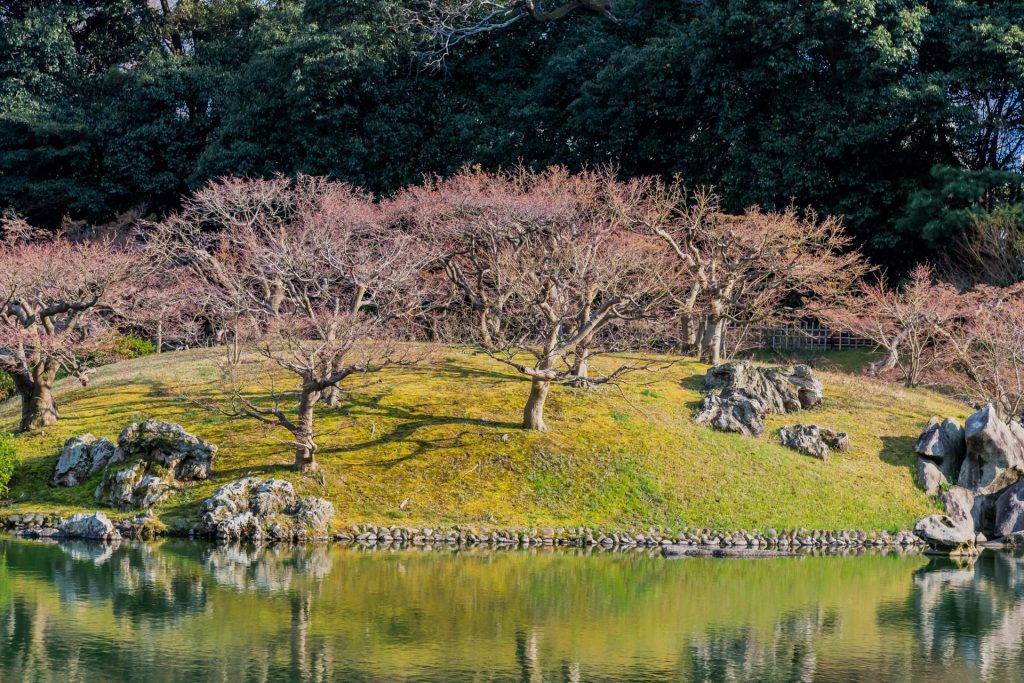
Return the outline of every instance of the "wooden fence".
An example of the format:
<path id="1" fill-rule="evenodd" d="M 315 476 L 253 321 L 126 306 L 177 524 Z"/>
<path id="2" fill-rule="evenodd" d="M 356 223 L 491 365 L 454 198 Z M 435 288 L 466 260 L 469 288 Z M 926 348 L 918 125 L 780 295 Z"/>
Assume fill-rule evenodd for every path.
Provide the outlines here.
<path id="1" fill-rule="evenodd" d="M 872 340 L 847 333 L 833 330 L 816 321 L 802 321 L 784 327 L 758 328 L 747 331 L 747 337 L 742 346 L 749 348 L 771 349 L 781 351 L 804 350 L 838 350 L 864 348 L 872 348 L 876 345 Z M 742 332 L 739 328 L 730 328 L 727 333 L 731 336 L 730 345 L 736 341 L 736 336 Z"/>

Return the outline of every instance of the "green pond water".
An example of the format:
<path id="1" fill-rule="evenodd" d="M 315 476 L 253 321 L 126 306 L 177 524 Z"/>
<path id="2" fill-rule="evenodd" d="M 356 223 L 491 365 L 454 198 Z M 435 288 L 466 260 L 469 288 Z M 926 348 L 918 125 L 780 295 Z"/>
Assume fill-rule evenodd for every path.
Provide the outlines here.
<path id="1" fill-rule="evenodd" d="M 0 681 L 120 682 L 201 681 L 867 681 L 1011 681 L 1024 677 L 1024 558 L 991 550 L 967 567 L 918 555 L 827 556 L 753 560 L 693 559 L 668 560 L 648 553 L 587 553 L 572 551 L 359 550 L 354 548 L 222 547 L 175 539 L 149 544 L 41 543 L 0 536 Z"/>

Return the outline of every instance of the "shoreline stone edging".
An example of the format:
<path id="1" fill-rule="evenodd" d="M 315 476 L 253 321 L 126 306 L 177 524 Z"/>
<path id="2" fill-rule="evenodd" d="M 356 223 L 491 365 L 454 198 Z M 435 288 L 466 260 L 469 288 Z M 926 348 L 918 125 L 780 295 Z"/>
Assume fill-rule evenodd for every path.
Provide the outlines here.
<path id="1" fill-rule="evenodd" d="M 502 529 L 463 525 L 436 528 L 357 524 L 325 536 L 305 536 L 277 539 L 266 536 L 258 540 L 265 542 L 332 543 L 344 544 L 418 546 L 492 546 L 500 548 L 550 547 L 647 548 L 704 549 L 797 551 L 890 548 L 921 549 L 924 541 L 910 531 L 897 532 L 853 530 L 768 530 L 764 532 L 695 530 L 669 532 L 651 528 L 646 531 L 612 531 L 594 527 L 557 527 Z M 165 528 L 152 515 L 118 523 L 115 528 L 124 538 L 148 538 L 162 536 L 201 538 L 217 538 L 197 524 Z M 55 515 L 27 514 L 0 518 L 0 526 L 17 535 L 27 537 L 62 537 L 60 526 L 65 520 Z M 221 541 L 241 540 L 222 536 Z"/>

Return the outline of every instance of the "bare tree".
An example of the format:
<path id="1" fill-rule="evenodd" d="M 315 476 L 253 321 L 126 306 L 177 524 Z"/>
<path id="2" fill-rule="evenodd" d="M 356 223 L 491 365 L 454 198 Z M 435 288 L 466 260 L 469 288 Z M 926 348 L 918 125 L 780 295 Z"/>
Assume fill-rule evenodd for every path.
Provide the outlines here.
<path id="1" fill-rule="evenodd" d="M 964 301 L 957 289 L 948 284 L 935 282 L 932 269 L 923 265 L 915 268 L 902 288 L 892 288 L 883 277 L 872 283 L 863 281 L 851 292 L 828 305 L 816 305 L 813 311 L 830 326 L 873 340 L 885 354 L 884 358 L 868 365 L 868 373 L 877 376 L 892 368 L 900 368 L 905 386 L 918 386 L 936 362 L 949 362 L 944 357 L 943 347 L 952 327 L 959 324 L 964 312 Z"/>
<path id="2" fill-rule="evenodd" d="M 488 355 L 518 371 L 532 386 L 524 412 L 523 427 L 545 431 L 544 408 L 551 384 L 583 382 L 588 385 L 611 382 L 640 366 L 624 364 L 609 373 L 595 376 L 587 364 L 592 355 L 609 350 L 634 323 L 654 314 L 668 295 L 657 244 L 647 237 L 620 229 L 608 213 L 607 188 L 614 181 L 608 174 L 590 173 L 572 175 L 557 167 L 536 175 L 523 170 L 504 174 L 490 174 L 468 169 L 454 178 L 415 191 L 417 199 L 426 212 L 425 229 L 441 255 L 445 271 L 459 293 L 477 313 L 474 340 Z"/>
<path id="3" fill-rule="evenodd" d="M 534 0 L 428 0 L 423 6 L 408 11 L 406 15 L 410 27 L 424 36 L 429 47 L 422 54 L 422 58 L 428 65 L 439 66 L 457 45 L 470 38 L 503 30 L 522 22 L 531 21 L 543 24 L 558 20 L 575 12 L 582 11 L 600 15 L 618 24 L 618 20 L 612 12 L 611 0 L 563 0 L 548 7 Z"/>
<path id="4" fill-rule="evenodd" d="M 942 326 L 944 363 L 936 366 L 938 381 L 952 385 L 965 399 L 979 403 L 991 403 L 1005 419 L 1020 419 L 1024 414 L 1024 333 L 1024 286 L 1019 283 L 1009 288 L 982 286 L 961 296 L 960 317 L 955 323 Z"/>
<path id="5" fill-rule="evenodd" d="M 708 189 L 687 193 L 679 182 L 667 183 L 646 177 L 618 185 L 621 219 L 636 230 L 659 237 L 673 255 L 681 271 L 675 296 L 685 339 L 705 363 L 716 364 L 736 351 L 744 333 L 756 327 L 779 323 L 800 313 L 799 298 L 809 296 L 827 300 L 848 288 L 866 271 L 861 254 L 848 250 L 850 243 L 836 217 L 819 220 L 812 214 L 804 218 L 792 207 L 780 212 L 768 212 L 753 208 L 738 216 L 722 213 L 717 196 Z M 730 349 L 726 332 L 730 325 L 741 333 Z"/>
<path id="6" fill-rule="evenodd" d="M 299 379 L 298 401 L 292 409 L 272 379 L 269 402 L 250 396 L 241 378 L 242 355 L 229 353 L 225 374 L 230 413 L 248 416 L 288 431 L 294 443 L 296 469 L 315 468 L 315 411 L 317 403 L 350 376 L 374 373 L 415 360 L 411 349 L 396 342 L 410 335 L 404 326 L 416 306 L 418 269 L 428 260 L 421 243 L 389 223 L 386 215 L 372 197 L 351 187 L 319 178 L 299 177 L 289 190 L 273 186 L 274 206 L 288 206 L 287 223 L 259 218 L 264 208 L 250 212 L 246 202 L 239 216 L 234 197 L 251 195 L 236 183 L 253 183 L 253 193 L 260 197 L 268 181 L 231 181 L 232 192 L 221 194 L 225 180 L 200 193 L 208 211 L 223 218 L 215 240 L 195 227 L 173 234 L 186 218 L 176 215 L 164 229 L 167 243 L 183 242 L 180 251 L 187 256 L 213 307 L 230 315 L 241 307 L 250 323 L 232 335 L 266 362 L 266 371 L 283 370 Z"/>
<path id="7" fill-rule="evenodd" d="M 125 286 L 139 260 L 137 254 L 106 241 L 72 242 L 61 236 L 41 238 L 20 219 L 7 219 L 2 226 L 5 239 L 0 245 L 0 369 L 12 377 L 22 405 L 20 430 L 28 430 L 49 426 L 60 418 L 53 387 L 59 373 L 77 377 L 85 384 L 90 369 L 89 360 L 110 341 L 111 312 L 123 302 Z"/>

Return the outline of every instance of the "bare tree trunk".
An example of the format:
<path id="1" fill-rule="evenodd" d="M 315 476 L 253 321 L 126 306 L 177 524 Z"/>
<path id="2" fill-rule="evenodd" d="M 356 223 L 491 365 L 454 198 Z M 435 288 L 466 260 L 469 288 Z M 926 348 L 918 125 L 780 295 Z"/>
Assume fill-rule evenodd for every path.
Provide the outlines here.
<path id="1" fill-rule="evenodd" d="M 162 353 L 163 341 L 163 324 L 162 320 L 158 321 L 156 331 L 156 337 L 155 352 L 158 354 Z"/>
<path id="2" fill-rule="evenodd" d="M 298 409 L 298 414 L 294 436 L 296 441 L 295 462 L 295 469 L 302 471 L 316 468 L 315 455 L 317 446 L 314 440 L 314 427 L 315 407 L 321 396 L 320 390 L 303 389 Z"/>
<path id="3" fill-rule="evenodd" d="M 701 343 L 700 356 L 700 361 L 713 365 L 718 365 L 721 361 L 722 353 L 722 339 L 725 320 L 721 318 L 713 317 L 709 317 L 705 322 Z"/>
<path id="4" fill-rule="evenodd" d="M 523 428 L 538 431 L 547 431 L 547 427 L 544 421 L 543 411 L 550 385 L 549 381 L 534 379 L 531 385 L 531 392 L 524 411 Z"/>
<path id="5" fill-rule="evenodd" d="M 35 377 L 31 378 L 20 374 L 12 375 L 16 389 L 21 401 L 21 420 L 19 426 L 19 431 L 29 431 L 45 427 L 56 423 L 59 418 L 57 404 L 52 392 L 52 385 L 56 375 L 55 368 L 41 368 L 34 373 Z"/>
<path id="6" fill-rule="evenodd" d="M 572 373 L 577 379 L 584 380 L 589 379 L 589 365 L 590 353 L 589 348 L 582 348 L 579 352 L 572 368 Z"/>

